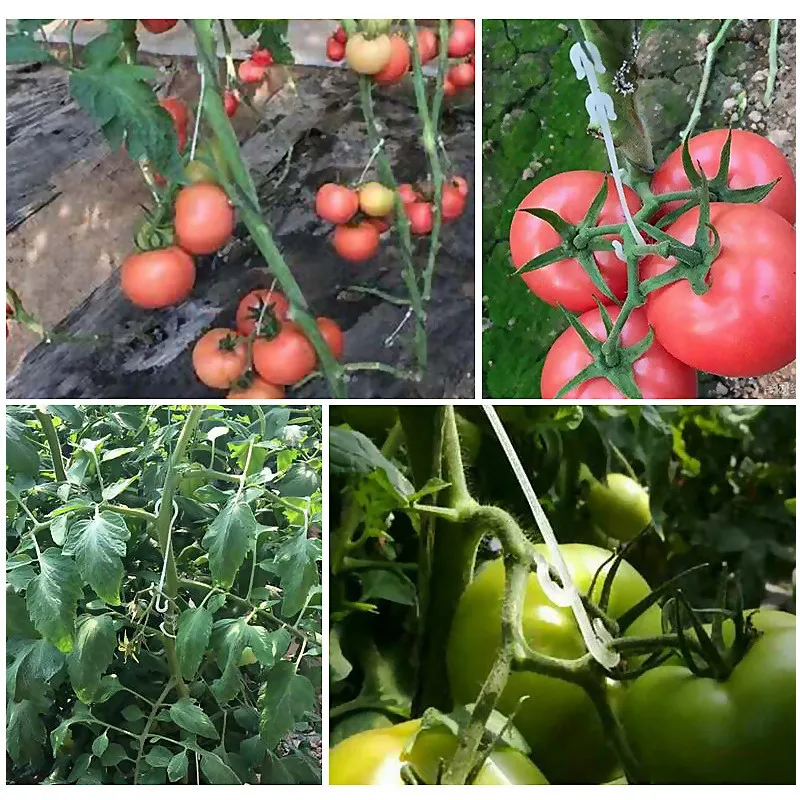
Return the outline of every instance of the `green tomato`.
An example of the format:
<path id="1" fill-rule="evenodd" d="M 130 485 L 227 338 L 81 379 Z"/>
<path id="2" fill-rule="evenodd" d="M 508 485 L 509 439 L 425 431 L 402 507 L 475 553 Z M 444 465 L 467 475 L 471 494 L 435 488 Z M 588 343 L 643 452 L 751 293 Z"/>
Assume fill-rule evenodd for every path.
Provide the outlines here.
<path id="1" fill-rule="evenodd" d="M 254 652 L 251 647 L 247 646 L 243 650 L 240 656 L 238 664 L 239 667 L 255 664 L 258 660 Z"/>
<path id="2" fill-rule="evenodd" d="M 587 504 L 592 521 L 607 535 L 621 542 L 630 541 L 642 532 L 652 521 L 647 489 L 641 486 L 638 482 L 626 475 L 617 473 L 609 473 L 604 483 L 594 480 L 590 483 Z"/>
<path id="3" fill-rule="evenodd" d="M 410 753 L 404 755 L 406 744 L 419 728 L 421 720 L 412 720 L 392 727 L 364 731 L 344 740 L 331 749 L 329 755 L 329 780 L 331 785 L 402 785 L 401 768 L 404 763 L 409 763 L 426 784 L 436 783 L 440 761 L 453 757 L 457 742 L 456 738 L 449 730 L 437 728 L 424 731 L 416 739 Z M 501 745 L 493 751 L 476 778 L 475 785 L 520 785 L 547 784 L 547 780 L 532 762 L 520 751 Z"/>
<path id="4" fill-rule="evenodd" d="M 793 784 L 796 779 L 796 625 L 791 625 L 783 612 L 766 611 L 757 613 L 753 623 L 765 633 L 754 641 L 726 680 L 695 676 L 685 665 L 672 664 L 656 667 L 637 679 L 624 698 L 620 717 L 626 735 L 646 779 L 654 784 Z"/>
<path id="5" fill-rule="evenodd" d="M 513 672 L 496 706 L 499 711 L 509 716 L 517 710 L 520 699 L 527 696 L 514 717 L 514 723 L 531 747 L 531 757 L 552 783 L 599 783 L 617 774 L 617 759 L 608 742 L 593 704 L 583 689 L 571 683 L 531 672 Z M 448 646 L 447 665 L 451 691 L 455 702 L 462 705 L 474 702 L 498 652 L 500 641 L 500 619 L 504 590 L 504 567 L 501 559 L 486 564 L 462 594 L 454 618 Z M 581 657 L 587 651 L 571 609 L 555 606 L 546 596 L 534 572 L 528 578 L 523 613 L 523 632 L 530 646 L 542 654 L 569 659 Z M 578 591 L 587 594 L 594 574 L 611 555 L 609 551 L 587 544 L 567 544 L 559 547 Z M 651 592 L 647 582 L 631 565 L 623 561 L 613 582 L 608 612 L 615 619 Z M 653 636 L 661 633 L 660 609 L 652 606 L 625 631 L 629 636 Z M 598 601 L 610 564 L 604 569 L 595 586 L 592 598 Z M 623 688 L 610 682 L 613 703 Z M 537 549 L 547 556 L 545 545 L 537 545 Z"/>

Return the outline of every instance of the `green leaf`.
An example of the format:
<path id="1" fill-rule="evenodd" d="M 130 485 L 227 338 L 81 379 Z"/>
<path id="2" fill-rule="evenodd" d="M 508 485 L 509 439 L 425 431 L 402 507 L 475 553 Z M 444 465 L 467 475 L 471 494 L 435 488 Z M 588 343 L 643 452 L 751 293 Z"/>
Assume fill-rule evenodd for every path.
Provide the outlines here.
<path id="1" fill-rule="evenodd" d="M 321 557 L 321 545 L 319 540 L 310 538 L 302 531 L 283 545 L 276 555 L 273 570 L 279 575 L 283 591 L 282 614 L 287 617 L 294 616 L 301 610 L 312 587 L 319 583 L 319 574 L 317 562 Z"/>
<path id="2" fill-rule="evenodd" d="M 121 558 L 126 555 L 126 543 L 130 537 L 130 532 L 123 517 L 115 512 L 104 511 L 90 519 L 80 519 L 72 523 L 69 527 L 62 552 L 66 555 L 74 555 L 82 577 L 94 590 L 100 598 L 113 605 L 120 605 L 119 593 L 124 572 Z"/>
<path id="3" fill-rule="evenodd" d="M 62 652 L 69 653 L 73 646 L 73 636 L 78 600 L 83 596 L 79 573 L 74 561 L 52 547 L 41 554 L 39 561 L 41 572 L 27 584 L 27 606 L 31 620 L 38 631 Z"/>
<path id="4" fill-rule="evenodd" d="M 14 763 L 20 766 L 35 766 L 42 762 L 44 753 L 43 748 L 47 735 L 45 727 L 41 720 L 39 710 L 34 701 L 26 699 L 18 703 L 13 701 L 8 702 L 6 716 L 6 751 Z"/>
<path id="5" fill-rule="evenodd" d="M 100 688 L 101 677 L 112 661 L 116 645 L 116 633 L 111 616 L 106 614 L 99 616 L 84 616 L 78 622 L 74 646 L 67 659 L 68 670 L 71 682 L 79 699 L 90 704 Z"/>
<path id="6" fill-rule="evenodd" d="M 134 483 L 138 480 L 138 475 L 132 477 L 123 479 L 116 482 L 109 486 L 104 487 L 102 494 L 103 500 L 108 501 L 112 500 L 124 492 Z"/>
<path id="7" fill-rule="evenodd" d="M 187 751 L 185 750 L 172 757 L 167 766 L 167 774 L 170 781 L 174 783 L 179 782 L 188 774 L 188 760 Z"/>
<path id="8" fill-rule="evenodd" d="M 145 754 L 145 759 L 148 764 L 153 767 L 168 767 L 173 757 L 173 753 L 168 749 L 161 745 L 155 745 Z"/>
<path id="9" fill-rule="evenodd" d="M 112 742 L 107 749 L 102 755 L 100 759 L 102 765 L 108 767 L 117 765 L 123 761 L 130 760 L 124 748 L 118 743 Z"/>
<path id="10" fill-rule="evenodd" d="M 217 730 L 205 712 L 189 698 L 183 698 L 170 706 L 169 715 L 173 722 L 188 732 L 201 736 L 217 740 L 220 738 Z"/>
<path id="11" fill-rule="evenodd" d="M 12 472 L 23 475 L 36 476 L 39 468 L 39 456 L 35 444 L 28 435 L 30 429 L 24 424 L 6 413 L 6 465 Z"/>
<path id="12" fill-rule="evenodd" d="M 107 733 L 103 732 L 100 737 L 96 738 L 92 744 L 92 753 L 98 757 L 102 757 L 109 745 L 109 741 Z"/>
<path id="13" fill-rule="evenodd" d="M 34 699 L 46 690 L 46 684 L 64 667 L 65 657 L 54 645 L 43 639 L 25 641 L 15 637 L 7 641 L 6 648 L 7 667 L 6 673 L 7 694 L 17 702 L 25 698 Z"/>
<path id="14" fill-rule="evenodd" d="M 284 736 L 292 730 L 295 724 L 314 708 L 315 696 L 313 686 L 307 678 L 297 674 L 293 662 L 281 661 L 270 671 L 266 685 L 262 690 L 259 699 L 260 723 L 260 734 L 268 751 L 274 749 Z"/>
<path id="15" fill-rule="evenodd" d="M 370 570 L 359 573 L 362 586 L 362 600 L 382 599 L 404 605 L 413 606 L 416 601 L 416 588 L 414 583 L 405 575 L 395 570 Z"/>
<path id="16" fill-rule="evenodd" d="M 282 496 L 301 498 L 309 496 L 321 487 L 321 477 L 318 471 L 304 463 L 294 463 L 277 485 Z"/>
<path id="17" fill-rule="evenodd" d="M 414 488 L 394 464 L 384 457 L 374 443 L 366 436 L 358 431 L 335 426 L 329 430 L 329 455 L 331 475 L 368 475 L 378 469 L 384 470 L 395 489 L 406 497 L 414 493 Z"/>
<path id="18" fill-rule="evenodd" d="M 23 64 L 46 63 L 52 61 L 52 57 L 43 48 L 42 44 L 38 43 L 29 35 L 14 35 L 6 36 L 6 65 L 19 64 Z"/>
<path id="19" fill-rule="evenodd" d="M 209 643 L 213 621 L 213 615 L 205 608 L 188 608 L 181 613 L 178 622 L 177 639 L 176 644 L 178 659 L 184 680 L 192 680 L 198 669 Z"/>
<path id="20" fill-rule="evenodd" d="M 204 752 L 201 758 L 200 765 L 201 770 L 204 775 L 212 785 L 241 785 L 241 781 L 233 771 L 216 753 Z"/>
<path id="21" fill-rule="evenodd" d="M 251 541 L 261 528 L 257 522 L 250 507 L 243 501 L 233 498 L 214 520 L 211 524 L 201 543 L 209 553 L 209 563 L 214 583 L 228 589 L 231 586 L 250 546 Z"/>

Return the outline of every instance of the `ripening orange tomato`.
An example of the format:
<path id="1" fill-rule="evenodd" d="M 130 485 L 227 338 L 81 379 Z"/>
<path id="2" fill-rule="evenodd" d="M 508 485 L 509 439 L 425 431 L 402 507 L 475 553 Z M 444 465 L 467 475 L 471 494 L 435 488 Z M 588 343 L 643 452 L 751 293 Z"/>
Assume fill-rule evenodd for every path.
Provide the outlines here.
<path id="1" fill-rule="evenodd" d="M 285 386 L 295 384 L 312 372 L 316 364 L 316 351 L 299 326 L 292 322 L 285 322 L 276 337 L 270 338 L 258 338 L 254 341 L 252 354 L 254 368 L 265 381 L 274 385 Z"/>
<path id="2" fill-rule="evenodd" d="M 220 389 L 227 389 L 244 373 L 247 363 L 247 352 L 245 342 L 233 330 L 226 328 L 211 329 L 196 342 L 192 355 L 192 363 L 198 379 L 207 386 Z"/>
<path id="3" fill-rule="evenodd" d="M 316 322 L 322 336 L 334 356 L 337 360 L 341 359 L 344 352 L 344 335 L 340 327 L 334 320 L 326 317 L 317 317 Z"/>
<path id="4" fill-rule="evenodd" d="M 268 383 L 258 376 L 255 376 L 247 386 L 242 386 L 234 384 L 227 395 L 227 399 L 285 399 L 285 392 L 283 388 Z"/>
<path id="5" fill-rule="evenodd" d="M 122 292 L 137 306 L 149 309 L 164 308 L 181 302 L 189 295 L 194 285 L 196 274 L 194 259 L 179 247 L 171 246 L 155 250 L 131 255 L 124 262 L 120 272 Z"/>
<path id="6" fill-rule="evenodd" d="M 208 182 L 198 182 L 179 191 L 175 204 L 175 232 L 179 245 L 189 252 L 197 255 L 214 253 L 230 239 L 234 228 L 234 210 L 225 193 L 218 185 Z"/>

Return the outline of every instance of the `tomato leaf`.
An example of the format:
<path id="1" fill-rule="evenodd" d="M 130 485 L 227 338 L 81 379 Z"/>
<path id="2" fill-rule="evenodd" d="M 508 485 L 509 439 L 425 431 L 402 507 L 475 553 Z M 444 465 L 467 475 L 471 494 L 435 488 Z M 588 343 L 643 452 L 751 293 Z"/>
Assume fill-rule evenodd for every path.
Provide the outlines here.
<path id="1" fill-rule="evenodd" d="M 281 740 L 306 714 L 313 710 L 315 697 L 313 686 L 307 678 L 297 674 L 293 662 L 282 661 L 270 671 L 266 685 L 259 696 L 260 728 L 261 737 L 267 749 L 272 750 Z"/>
<path id="2" fill-rule="evenodd" d="M 220 738 L 217 730 L 208 716 L 192 699 L 186 697 L 180 699 L 170 707 L 169 712 L 170 719 L 181 728 L 196 735 L 217 740 Z"/>
<path id="3" fill-rule="evenodd" d="M 100 598 L 113 605 L 120 605 L 119 591 L 124 573 L 122 559 L 127 553 L 126 543 L 131 535 L 124 518 L 115 512 L 104 511 L 91 519 L 81 519 L 74 522 L 69 527 L 62 552 L 66 555 L 74 555 L 82 578 L 91 586 Z"/>
<path id="4" fill-rule="evenodd" d="M 184 679 L 189 680 L 193 679 L 207 650 L 212 628 L 213 618 L 211 613 L 205 608 L 188 608 L 181 613 L 179 618 L 176 645 L 178 659 Z"/>
<path id="5" fill-rule="evenodd" d="M 213 521 L 203 539 L 202 544 L 208 552 L 211 571 L 215 584 L 228 588 L 232 585 L 238 571 L 241 566 L 252 541 L 261 529 L 255 518 L 249 505 L 235 496 Z"/>
<path id="6" fill-rule="evenodd" d="M 54 548 L 50 548 L 41 554 L 39 559 L 40 573 L 29 582 L 27 589 L 27 606 L 31 620 L 38 631 L 62 652 L 69 653 L 73 646 L 74 627 L 78 600 L 83 596 L 79 573 L 74 561 Z"/>
<path id="7" fill-rule="evenodd" d="M 112 660 L 116 644 L 116 637 L 114 625 L 110 615 L 105 614 L 97 617 L 83 616 L 78 623 L 74 646 L 67 659 L 68 672 L 74 689 L 79 699 L 87 703 L 91 702 L 95 694 L 99 690 L 101 677 Z"/>

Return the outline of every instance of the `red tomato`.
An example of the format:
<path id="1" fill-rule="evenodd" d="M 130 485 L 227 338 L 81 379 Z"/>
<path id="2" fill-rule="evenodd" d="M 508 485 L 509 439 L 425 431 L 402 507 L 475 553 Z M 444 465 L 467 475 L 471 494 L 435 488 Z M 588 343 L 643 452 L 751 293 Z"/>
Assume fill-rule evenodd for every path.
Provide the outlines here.
<path id="1" fill-rule="evenodd" d="M 449 97 L 453 96 L 458 92 L 458 88 L 452 80 L 448 71 L 448 73 L 444 75 L 443 84 L 443 92 L 445 96 Z"/>
<path id="2" fill-rule="evenodd" d="M 468 185 L 466 179 L 460 176 L 452 177 L 452 183 L 458 190 L 465 198 L 468 194 Z"/>
<path id="3" fill-rule="evenodd" d="M 187 140 L 187 132 L 186 130 L 189 118 L 188 110 L 185 103 L 178 98 L 172 97 L 167 97 L 158 102 L 172 117 L 173 123 L 178 141 L 178 149 L 181 153 L 185 148 Z"/>
<path id="4" fill-rule="evenodd" d="M 397 190 L 398 195 L 403 204 L 407 204 L 415 202 L 420 199 L 420 195 L 416 191 L 410 183 L 405 183 L 398 185 Z"/>
<path id="5" fill-rule="evenodd" d="M 238 74 L 239 80 L 243 83 L 261 83 L 264 79 L 266 70 L 264 66 L 260 66 L 251 60 L 247 60 L 240 63 L 238 69 Z"/>
<path id="6" fill-rule="evenodd" d="M 475 67 L 466 61 L 451 68 L 448 73 L 451 82 L 458 88 L 465 88 L 474 85 L 475 79 Z"/>
<path id="7" fill-rule="evenodd" d="M 368 217 L 365 222 L 375 228 L 375 229 L 380 235 L 391 228 L 390 217 Z"/>
<path id="8" fill-rule="evenodd" d="M 448 43 L 448 55 L 455 58 L 459 58 L 464 57 L 474 50 L 475 44 L 475 28 L 473 20 L 469 19 L 454 19 L 453 24 Z"/>
<path id="9" fill-rule="evenodd" d="M 430 61 L 438 55 L 439 47 L 438 38 L 436 34 L 428 28 L 419 28 L 417 34 L 417 44 L 421 63 L 424 64 Z"/>
<path id="10" fill-rule="evenodd" d="M 696 295 L 686 280 L 679 281 L 649 294 L 645 308 L 659 341 L 672 355 L 695 368 L 719 375 L 734 376 L 757 376 L 780 369 L 795 358 L 796 284 L 795 231 L 785 219 L 762 205 L 711 203 L 710 221 L 720 234 L 721 250 L 711 267 L 707 281 L 709 288 L 703 295 Z M 687 244 L 694 242 L 700 210 L 694 207 L 666 229 L 669 235 Z M 650 256 L 641 262 L 642 280 L 661 274 L 673 265 L 673 260 Z"/>
<path id="11" fill-rule="evenodd" d="M 278 335 L 271 339 L 261 338 L 256 339 L 253 345 L 253 361 L 254 367 L 260 376 L 269 383 L 281 386 L 294 384 L 312 372 L 316 364 L 316 352 L 300 327 L 292 322 L 285 322 Z"/>
<path id="12" fill-rule="evenodd" d="M 137 306 L 150 309 L 164 308 L 181 302 L 189 295 L 194 285 L 196 274 L 194 262 L 191 256 L 178 247 L 171 246 L 165 248 L 131 255 L 124 262 L 120 272 L 122 292 Z"/>
<path id="13" fill-rule="evenodd" d="M 175 231 L 178 243 L 191 254 L 210 254 L 215 252 L 229 240 L 234 228 L 234 211 L 224 191 L 215 184 L 207 182 L 198 182 L 182 189 L 177 196 L 175 204 Z"/>
<path id="14" fill-rule="evenodd" d="M 391 49 L 391 54 L 390 59 L 384 68 L 373 76 L 375 82 L 381 85 L 391 85 L 399 82 L 406 75 L 409 70 L 411 61 L 411 53 L 409 45 L 402 36 L 395 34 L 390 37 Z"/>
<path id="15" fill-rule="evenodd" d="M 334 231 L 333 246 L 339 256 L 349 261 L 356 262 L 366 261 L 377 252 L 380 240 L 378 232 L 374 226 L 365 220 L 354 225 L 337 225 Z"/>
<path id="16" fill-rule="evenodd" d="M 323 219 L 338 225 L 344 224 L 350 221 L 359 209 L 359 198 L 357 192 L 347 187 L 332 183 L 326 183 L 317 190 L 315 205 L 317 215 Z"/>
<path id="17" fill-rule="evenodd" d="M 433 227 L 433 222 L 434 216 L 432 203 L 427 202 L 416 202 L 405 205 L 405 211 L 410 223 L 412 233 L 416 235 L 426 235 L 430 233 Z"/>
<path id="18" fill-rule="evenodd" d="M 247 386 L 238 386 L 234 384 L 227 395 L 227 399 L 285 399 L 285 393 L 283 388 L 269 384 L 258 376 L 255 376 Z"/>
<path id="19" fill-rule="evenodd" d="M 172 29 L 177 25 L 178 21 L 177 19 L 141 19 L 140 21 L 145 29 L 154 34 L 160 34 Z"/>
<path id="20" fill-rule="evenodd" d="M 342 44 L 346 44 L 348 39 L 347 34 L 343 26 L 339 25 L 332 36 L 338 43 Z"/>
<path id="21" fill-rule="evenodd" d="M 239 105 L 239 99 L 236 93 L 233 91 L 226 89 L 223 96 L 224 109 L 227 116 L 232 117 L 235 115 Z"/>
<path id="22" fill-rule="evenodd" d="M 257 65 L 263 67 L 267 67 L 273 64 L 274 60 L 270 50 L 266 49 L 255 49 L 250 56 L 250 60 Z"/>
<path id="23" fill-rule="evenodd" d="M 326 56 L 328 60 L 335 62 L 339 62 L 343 60 L 345 56 L 345 44 L 340 42 L 332 36 L 327 39 L 326 48 Z"/>
<path id="24" fill-rule="evenodd" d="M 449 221 L 456 219 L 464 212 L 466 205 L 466 195 L 461 192 L 453 183 L 443 184 L 442 193 L 442 220 Z"/>
<path id="25" fill-rule="evenodd" d="M 794 224 L 796 216 L 796 185 L 790 164 L 778 148 L 765 138 L 753 132 L 742 130 L 732 130 L 728 187 L 735 189 L 743 189 L 770 183 L 778 177 L 779 182 L 760 203 Z M 708 178 L 715 177 L 719 169 L 720 155 L 728 135 L 728 130 L 712 130 L 693 137 L 689 140 L 689 150 L 695 166 L 699 166 Z M 690 184 L 683 169 L 681 151 L 679 146 L 654 173 L 651 183 L 653 194 L 661 194 L 689 190 Z M 680 205 L 680 201 L 664 204 L 656 216 L 657 219 Z"/>
<path id="26" fill-rule="evenodd" d="M 511 257 L 515 267 L 520 267 L 537 256 L 561 244 L 561 237 L 549 224 L 519 209 L 538 207 L 551 209 L 573 225 L 581 221 L 605 179 L 609 182 L 607 198 L 596 225 L 607 225 L 624 222 L 624 217 L 612 179 L 599 172 L 582 170 L 562 173 L 548 178 L 535 187 L 520 203 L 512 221 L 510 232 Z M 599 296 L 603 302 L 609 302 L 593 284 L 576 259 L 563 259 L 540 269 L 523 274 L 522 278 L 534 294 L 551 305 L 561 304 L 570 311 L 583 312 L 595 307 L 594 295 Z M 595 251 L 593 255 L 612 292 L 622 301 L 627 292 L 626 264 L 617 258 L 613 251 Z M 641 200 L 631 188 L 625 186 L 624 191 L 631 213 L 636 213 L 642 206 Z"/>
<path id="27" fill-rule="evenodd" d="M 192 355 L 193 366 L 198 379 L 207 386 L 219 389 L 228 389 L 245 371 L 247 363 L 247 352 L 245 343 L 233 330 L 226 328 L 211 329 L 199 339 L 194 347 Z"/>
<path id="28" fill-rule="evenodd" d="M 236 314 L 236 327 L 241 334 L 247 336 L 253 332 L 259 319 L 269 321 L 270 316 L 279 322 L 284 322 L 287 318 L 289 307 L 288 300 L 281 293 L 267 289 L 257 289 L 250 292 L 241 299 Z M 267 308 L 262 316 L 265 304 Z"/>
<path id="29" fill-rule="evenodd" d="M 644 399 L 688 399 L 697 397 L 697 378 L 695 370 L 675 359 L 655 339 L 651 346 L 633 365 L 634 379 Z M 551 400 L 565 384 L 592 362 L 591 356 L 575 330 L 571 326 L 557 338 L 546 356 L 541 375 L 541 396 Z M 608 400 L 623 399 L 624 395 L 605 378 L 593 378 L 564 395 L 564 399 L 603 399 Z M 623 329 L 620 339 L 623 346 L 629 347 L 644 338 L 649 330 L 646 314 L 642 308 L 634 309 Z M 599 309 L 596 308 L 581 315 L 579 319 L 596 338 L 605 341 L 607 337 Z M 607 309 L 611 319 L 616 320 L 619 314 L 619 307 L 609 305 Z"/>
<path id="30" fill-rule="evenodd" d="M 332 319 L 325 317 L 317 317 L 316 321 L 322 336 L 334 356 L 337 360 L 341 360 L 344 350 L 344 335 L 338 324 Z"/>

